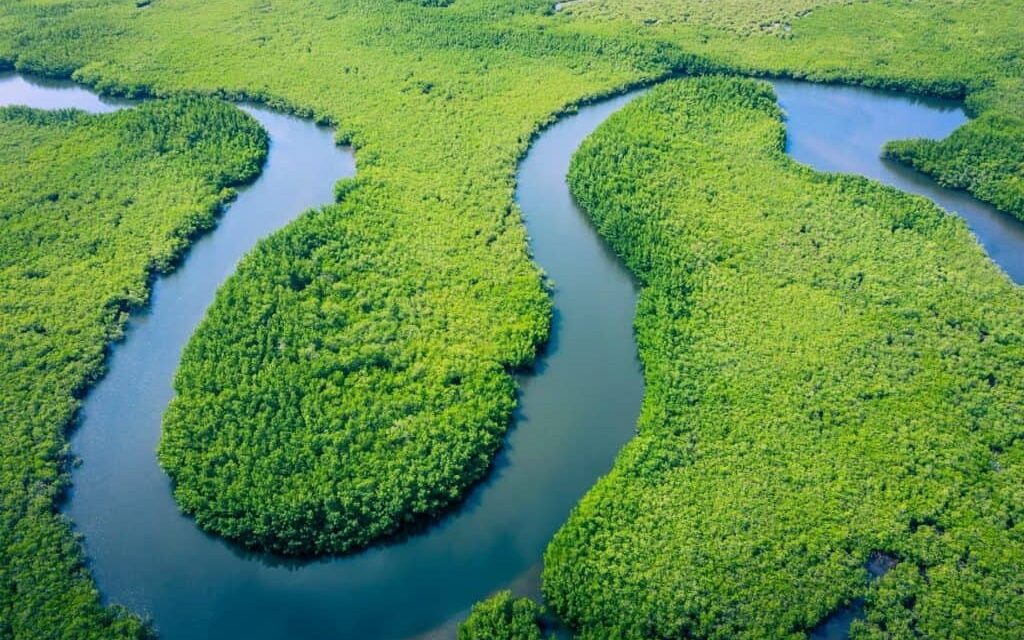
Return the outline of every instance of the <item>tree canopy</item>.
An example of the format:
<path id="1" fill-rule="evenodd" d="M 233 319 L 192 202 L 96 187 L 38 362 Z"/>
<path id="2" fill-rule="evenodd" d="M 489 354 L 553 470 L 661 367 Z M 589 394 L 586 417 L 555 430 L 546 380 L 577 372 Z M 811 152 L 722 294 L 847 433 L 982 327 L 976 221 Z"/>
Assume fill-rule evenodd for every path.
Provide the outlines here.
<path id="1" fill-rule="evenodd" d="M 1024 394 L 1024 294 L 986 256 L 963 222 L 927 201 L 858 177 L 814 172 L 784 154 L 784 128 L 771 86 L 753 80 L 709 77 L 664 83 L 610 117 L 578 151 L 570 168 L 570 187 L 598 230 L 642 283 L 635 326 L 647 387 L 637 433 L 608 474 L 586 496 L 545 553 L 544 592 L 551 607 L 586 638 L 801 638 L 837 608 L 862 598 L 867 618 L 854 624 L 854 638 L 1015 638 L 1024 622 L 1023 538 Z M 889 572 L 872 582 L 865 564 L 878 553 L 898 560 Z"/>
<path id="2" fill-rule="evenodd" d="M 254 119 L 232 106 L 210 99 L 178 99 L 155 102 L 112 114 L 94 116 L 75 111 L 46 112 L 14 107 L 0 110 L 0 351 L 0 580 L 0 638 L 136 638 L 147 632 L 138 619 L 118 609 L 103 609 L 66 520 L 55 513 L 55 501 L 68 482 L 66 434 L 86 388 L 102 374 L 107 345 L 119 338 L 128 313 L 146 303 L 153 274 L 171 269 L 192 238 L 215 223 L 221 205 L 233 195 L 231 187 L 257 176 L 267 151 L 267 135 Z"/>

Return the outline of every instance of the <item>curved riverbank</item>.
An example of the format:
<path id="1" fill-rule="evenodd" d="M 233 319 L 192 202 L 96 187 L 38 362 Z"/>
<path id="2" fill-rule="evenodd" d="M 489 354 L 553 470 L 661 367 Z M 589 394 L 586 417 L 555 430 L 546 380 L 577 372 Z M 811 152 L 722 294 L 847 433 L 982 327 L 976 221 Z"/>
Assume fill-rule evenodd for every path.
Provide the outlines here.
<path id="1" fill-rule="evenodd" d="M 472 603 L 496 589 L 512 585 L 518 592 L 538 595 L 539 560 L 545 545 L 579 498 L 610 465 L 615 454 L 632 435 L 643 387 L 632 340 L 633 286 L 629 276 L 591 231 L 569 196 L 564 177 L 572 151 L 609 113 L 628 101 L 632 94 L 583 108 L 546 130 L 523 162 L 518 196 L 535 239 L 534 255 L 554 281 L 556 310 L 551 340 L 533 372 L 522 376 L 517 422 L 490 474 L 457 512 L 420 535 L 351 557 L 304 561 L 250 553 L 201 532 L 175 508 L 168 482 L 153 456 L 179 353 L 220 281 L 231 272 L 236 258 L 204 266 L 204 253 L 220 259 L 235 248 L 233 223 L 245 226 L 248 200 L 289 217 L 275 222 L 280 227 L 309 204 L 272 200 L 272 183 L 284 194 L 296 192 L 295 179 L 315 181 L 325 203 L 337 177 L 322 170 L 344 163 L 308 152 L 312 144 L 336 152 L 326 130 L 321 141 L 302 141 L 313 125 L 264 110 L 251 110 L 271 133 L 271 154 L 262 177 L 234 203 L 216 231 L 196 243 L 180 269 L 155 285 L 151 306 L 131 322 L 124 342 L 114 348 L 107 375 L 87 397 L 71 449 L 83 462 L 75 472 L 67 512 L 83 535 L 96 580 L 106 599 L 151 616 L 162 638 L 218 637 L 227 633 L 256 638 L 318 636 L 394 638 L 447 633 Z M 1 87 L 39 108 L 75 106 L 89 110 L 118 108 L 69 83 L 30 84 L 13 75 Z M 306 156 L 311 163 L 285 171 L 284 181 L 268 180 L 277 166 L 286 167 Z"/>
<path id="2" fill-rule="evenodd" d="M 272 134 L 271 156 L 263 176 L 234 203 L 216 231 L 197 243 L 178 272 L 157 282 L 151 306 L 131 322 L 125 342 L 114 348 L 109 373 L 88 397 L 71 448 L 84 462 L 76 472 L 68 512 L 84 536 L 97 581 L 106 598 L 152 616 L 163 638 L 196 638 L 241 635 L 252 638 L 309 637 L 447 637 L 472 602 L 510 584 L 519 594 L 538 595 L 539 560 L 547 542 L 585 491 L 604 473 L 623 444 L 632 436 L 643 388 L 631 333 L 635 294 L 629 275 L 598 238 L 569 196 L 564 177 L 573 152 L 597 125 L 636 93 L 586 106 L 542 132 L 520 165 L 517 194 L 532 240 L 535 259 L 554 281 L 555 313 L 550 345 L 532 373 L 522 377 L 518 418 L 489 478 L 472 492 L 463 508 L 419 536 L 350 557 L 304 562 L 248 553 L 200 532 L 190 519 L 179 514 L 154 452 L 180 351 L 218 285 L 245 249 L 236 234 L 267 234 L 310 206 L 330 201 L 334 181 L 348 170 L 328 131 L 294 118 L 260 110 L 251 110 Z M 853 104 L 840 112 L 855 113 L 860 95 L 870 95 L 890 120 L 892 109 L 905 110 L 913 124 L 934 106 L 905 98 L 854 88 Z M 815 159 L 797 155 L 797 143 L 806 132 L 813 143 L 815 124 L 800 117 L 796 99 L 779 90 L 783 105 L 790 111 L 789 134 L 795 158 L 814 164 Z M 823 149 L 848 147 L 841 136 L 857 136 L 856 129 L 846 125 L 830 128 L 831 144 L 809 146 Z M 926 130 L 897 131 L 893 137 L 945 135 L 953 119 L 945 119 Z M 62 83 L 32 90 L 56 99 L 48 90 L 81 92 L 80 100 L 96 100 L 86 90 Z M 1015 246 L 992 234 L 986 244 L 995 260 Z M 247 205 L 269 217 L 262 232 L 248 228 Z M 204 251 L 215 261 L 201 266 Z"/>
<path id="3" fill-rule="evenodd" d="M 622 451 L 613 470 L 592 488 L 545 553 L 544 592 L 550 606 L 585 637 L 772 637 L 834 630 L 849 618 L 818 627 L 835 610 L 861 597 L 869 619 L 857 627 L 867 634 L 914 628 L 926 635 L 976 627 L 990 637 L 1011 637 L 1024 612 L 1012 595 L 1022 582 L 1010 569 L 1024 553 L 1009 524 L 998 516 L 1019 504 L 1005 484 L 1019 473 L 1014 446 L 1024 405 L 1019 316 L 1024 294 L 986 255 L 962 219 L 921 198 L 857 175 L 820 172 L 792 160 L 811 124 L 818 140 L 809 156 L 869 166 L 882 147 L 871 136 L 913 118 L 898 135 L 929 133 L 956 111 L 880 94 L 804 87 L 782 98 L 790 118 L 789 152 L 776 93 L 763 83 L 736 77 L 706 76 L 667 81 L 601 126 L 574 157 L 568 181 L 599 231 L 643 283 L 635 326 L 648 385 L 637 436 Z M 971 546 L 970 558 L 963 556 L 963 539 L 993 541 Z M 872 584 L 869 577 L 875 563 L 890 568 Z"/>
<path id="4" fill-rule="evenodd" d="M 943 139 L 969 120 L 959 102 L 937 98 L 920 97 L 882 90 L 840 85 L 827 85 L 791 80 L 776 80 L 772 82 L 787 119 L 787 152 L 795 159 L 820 171 L 856 174 L 873 179 L 907 192 L 928 198 L 944 209 L 963 218 L 990 257 L 1016 284 L 1024 283 L 1024 222 L 974 198 L 965 191 L 943 187 L 925 175 L 905 165 L 882 156 L 883 146 L 889 141 L 913 138 Z"/>

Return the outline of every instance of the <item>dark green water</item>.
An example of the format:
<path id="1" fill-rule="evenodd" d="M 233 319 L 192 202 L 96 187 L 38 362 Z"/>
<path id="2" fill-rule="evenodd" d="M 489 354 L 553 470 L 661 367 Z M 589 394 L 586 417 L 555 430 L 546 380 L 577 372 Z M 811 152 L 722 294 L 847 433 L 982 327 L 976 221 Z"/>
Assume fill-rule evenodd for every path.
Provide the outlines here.
<path id="1" fill-rule="evenodd" d="M 308 208 L 330 201 L 333 182 L 354 171 L 351 156 L 333 144 L 331 133 L 302 120 L 248 107 L 272 135 L 271 155 L 261 177 L 232 204 L 217 229 L 198 241 L 178 271 L 158 281 L 148 310 L 132 319 L 124 342 L 113 348 L 108 374 L 87 397 L 71 448 L 81 460 L 65 510 L 84 536 L 93 571 L 104 597 L 151 616 L 164 640 L 215 638 L 449 638 L 471 604 L 501 587 L 536 596 L 542 550 L 575 503 L 611 465 L 617 451 L 632 436 L 643 388 L 631 330 L 636 291 L 629 276 L 603 245 L 570 199 L 564 178 L 572 152 L 597 125 L 636 94 L 592 105 L 550 127 L 536 140 L 520 167 L 517 200 L 522 207 L 536 260 L 555 282 L 555 315 L 551 343 L 534 372 L 521 378 L 522 395 L 516 422 L 488 480 L 474 490 L 463 507 L 427 531 L 408 540 L 348 557 L 301 562 L 248 553 L 202 533 L 178 511 L 154 453 L 179 354 L 218 286 L 252 245 Z M 965 119 L 958 107 L 862 90 L 793 83 L 776 84 L 789 117 L 791 151 L 797 159 L 821 168 L 861 173 L 887 181 L 902 180 L 968 218 L 992 256 L 1019 281 L 1024 275 L 1024 226 L 962 195 L 938 188 L 914 173 L 878 160 L 881 141 L 908 136 L 943 137 Z M 67 83 L 40 83 L 0 74 L 0 104 L 25 104 L 45 108 L 72 106 L 96 112 L 119 107 Z"/>

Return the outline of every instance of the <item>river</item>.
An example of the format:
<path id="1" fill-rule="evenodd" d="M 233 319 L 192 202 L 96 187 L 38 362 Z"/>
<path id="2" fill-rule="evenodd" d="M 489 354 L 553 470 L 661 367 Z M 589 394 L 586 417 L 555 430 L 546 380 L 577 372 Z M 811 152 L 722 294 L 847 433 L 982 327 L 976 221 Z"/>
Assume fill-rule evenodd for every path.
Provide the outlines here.
<path id="1" fill-rule="evenodd" d="M 571 199 L 564 179 L 572 152 L 606 118 L 641 91 L 581 108 L 541 133 L 520 165 L 517 192 L 536 261 L 553 280 L 555 312 L 551 340 L 534 371 L 520 377 L 521 397 L 515 423 L 488 479 L 473 490 L 465 505 L 419 536 L 348 557 L 300 561 L 247 552 L 203 532 L 179 512 L 154 454 L 180 353 L 218 287 L 253 244 L 308 209 L 331 201 L 334 182 L 355 172 L 352 154 L 335 146 L 331 130 L 250 105 L 244 106 L 271 133 L 270 157 L 258 181 L 240 191 L 215 230 L 196 242 L 177 271 L 156 281 L 149 308 L 131 318 L 124 341 L 112 348 L 108 373 L 87 396 L 70 444 L 80 460 L 65 510 L 84 537 L 90 564 L 104 598 L 151 617 L 163 640 L 240 637 L 256 640 L 286 638 L 449 638 L 471 604 L 501 587 L 537 597 L 542 550 L 582 495 L 611 465 L 617 452 L 633 434 L 644 386 L 631 333 L 636 291 L 628 273 L 602 243 Z M 789 152 L 798 160 L 824 170 L 856 172 L 929 197 L 966 218 L 991 256 L 1019 283 L 1024 277 L 1024 225 L 961 193 L 943 189 L 912 171 L 878 158 L 883 141 L 907 137 L 943 137 L 966 119 L 959 105 L 853 88 L 780 81 L 775 84 L 788 118 Z M 99 113 L 121 107 L 70 83 L 30 80 L 14 74 L 0 74 L 0 104 L 25 104 L 42 108 L 75 107 Z"/>

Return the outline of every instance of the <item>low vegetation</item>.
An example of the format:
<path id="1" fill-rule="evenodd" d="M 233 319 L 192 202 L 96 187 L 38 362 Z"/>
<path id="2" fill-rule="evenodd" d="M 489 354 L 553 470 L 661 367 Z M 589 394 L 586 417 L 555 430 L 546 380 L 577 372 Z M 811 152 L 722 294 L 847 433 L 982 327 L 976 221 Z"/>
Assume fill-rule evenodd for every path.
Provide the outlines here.
<path id="1" fill-rule="evenodd" d="M 193 237 L 214 224 L 220 205 L 233 195 L 230 186 L 255 177 L 267 152 L 266 134 L 253 119 L 228 104 L 206 99 L 175 99 L 108 115 L 93 116 L 73 111 L 44 112 L 20 108 L 0 109 L 0 340 L 0 591 L 0 638 L 138 638 L 147 633 L 138 619 L 102 607 L 67 521 L 55 513 L 55 504 L 67 482 L 65 433 L 88 386 L 102 374 L 106 346 L 119 337 L 128 313 L 146 302 L 152 273 L 169 270 Z"/>
<path id="2" fill-rule="evenodd" d="M 593 22 L 621 20 L 628 22 L 640 20 L 645 26 L 662 25 L 691 25 L 703 28 L 714 28 L 745 35 L 766 32 L 782 35 L 788 34 L 794 21 L 821 7 L 833 4 L 849 4 L 855 0 L 778 0 L 771 2 L 756 0 L 681 1 L 653 0 L 569 0 L 561 4 L 560 10 L 578 20 Z"/>
<path id="3" fill-rule="evenodd" d="M 502 591 L 474 606 L 467 620 L 463 622 L 458 631 L 458 640 L 543 640 L 543 608 L 526 598 L 516 598 L 508 591 Z"/>
<path id="4" fill-rule="evenodd" d="M 604 237 L 642 284 L 635 327 L 647 385 L 637 436 L 623 451 L 610 474 L 594 487 L 550 545 L 545 558 L 544 591 L 550 605 L 586 638 L 800 638 L 838 606 L 864 597 L 868 616 L 854 627 L 855 638 L 1014 638 L 1024 622 L 1021 481 L 1024 477 L 1024 333 L 1021 328 L 1024 294 L 990 262 L 962 222 L 926 201 L 857 177 L 817 173 L 787 158 L 780 112 L 770 86 L 751 80 L 712 77 L 665 83 L 611 117 L 579 150 L 570 169 L 570 187 Z M 899 560 L 885 576 L 871 583 L 865 565 L 876 552 Z"/>

